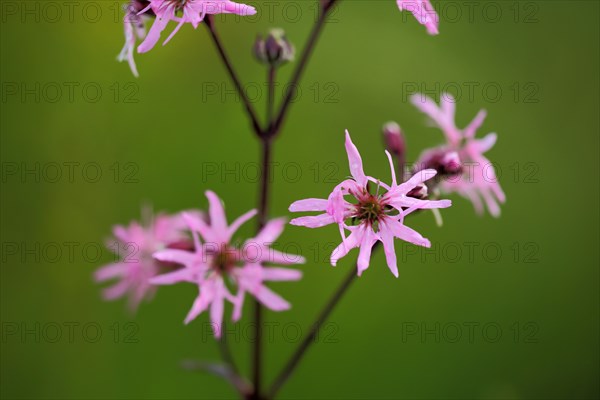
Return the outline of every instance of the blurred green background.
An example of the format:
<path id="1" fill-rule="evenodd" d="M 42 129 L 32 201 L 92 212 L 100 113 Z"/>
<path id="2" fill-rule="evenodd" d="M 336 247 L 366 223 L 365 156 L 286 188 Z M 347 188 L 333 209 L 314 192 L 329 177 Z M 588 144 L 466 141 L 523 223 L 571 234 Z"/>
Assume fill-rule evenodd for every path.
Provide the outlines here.
<path id="1" fill-rule="evenodd" d="M 342 1 L 311 60 L 284 131 L 275 144 L 271 216 L 286 216 L 289 203 L 303 197 L 326 197 L 334 182 L 348 175 L 342 130 L 350 129 L 370 175 L 390 179 L 379 131 L 384 121 L 398 120 L 407 135 L 410 159 L 441 140 L 441 133 L 424 125 L 424 118 L 406 99 L 416 89 L 437 95 L 446 89 L 458 97 L 458 124 L 464 127 L 481 107 L 490 113 L 479 135 L 497 131 L 499 142 L 488 155 L 497 165 L 508 200 L 501 218 L 477 217 L 468 201 L 453 196 L 454 207 L 444 212 L 445 226 L 438 229 L 429 213 L 409 222 L 435 244 L 429 253 L 397 242 L 401 278 L 393 279 L 380 252 L 333 313 L 329 324 L 280 394 L 281 398 L 395 399 L 434 398 L 588 399 L 599 396 L 598 155 L 599 111 L 599 5 L 597 1 L 477 2 L 434 2 L 442 17 L 439 37 L 429 37 L 410 15 L 398 12 L 394 1 Z M 206 314 L 186 327 L 182 322 L 197 292 L 190 284 L 161 288 L 153 302 L 142 305 L 137 315 L 128 314 L 123 301 L 105 303 L 91 277 L 94 270 L 111 259 L 109 251 L 96 254 L 113 225 L 139 218 L 141 203 L 151 202 L 157 210 L 173 211 L 207 205 L 203 192 L 211 188 L 225 200 L 230 219 L 255 206 L 257 194 L 256 168 L 259 148 L 204 27 L 184 27 L 168 45 L 136 57 L 141 77 L 135 80 L 126 65 L 115 62 L 123 37 L 119 2 L 76 2 L 72 9 L 59 2 L 2 2 L 1 38 L 2 64 L 1 157 L 2 163 L 1 398 L 211 399 L 234 398 L 236 393 L 217 377 L 181 370 L 182 359 L 219 360 L 216 345 L 206 330 Z M 339 235 L 334 226 L 314 231 L 290 226 L 280 240 L 283 248 L 307 256 L 302 282 L 271 285 L 293 303 L 292 311 L 265 315 L 274 328 L 265 363 L 267 381 L 271 380 L 297 345 L 298 327 L 305 333 L 323 303 L 353 264 L 354 252 L 333 269 L 324 261 Z M 232 16 L 216 20 L 226 46 L 259 111 L 264 115 L 265 71 L 252 60 L 250 51 L 256 33 L 282 26 L 300 49 L 314 20 L 315 1 L 258 3 L 259 17 L 247 21 Z M 240 367 L 249 371 L 248 307 L 242 322 L 229 337 Z M 287 82 L 292 66 L 281 69 L 281 82 Z M 240 235 L 252 234 L 252 223 Z"/>

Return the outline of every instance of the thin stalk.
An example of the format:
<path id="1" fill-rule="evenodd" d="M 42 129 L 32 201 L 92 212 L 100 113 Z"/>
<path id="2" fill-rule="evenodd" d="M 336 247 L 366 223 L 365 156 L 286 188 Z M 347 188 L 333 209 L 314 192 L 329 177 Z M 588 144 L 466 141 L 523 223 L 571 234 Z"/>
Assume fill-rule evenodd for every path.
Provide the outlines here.
<path id="1" fill-rule="evenodd" d="M 269 202 L 270 180 L 271 182 L 270 170 L 272 151 L 272 139 L 264 137 L 261 140 L 262 149 L 261 170 L 260 191 L 258 209 L 258 230 L 262 229 L 265 225 L 267 221 Z"/>
<path id="2" fill-rule="evenodd" d="M 268 125 L 267 129 L 270 129 L 270 125 L 273 120 L 274 107 L 275 99 L 275 87 L 276 67 L 272 66 L 269 66 L 267 76 L 268 91 L 267 104 L 267 118 L 266 120 Z"/>
<path id="3" fill-rule="evenodd" d="M 276 115 L 274 113 L 274 94 L 275 68 L 270 68 L 268 73 L 269 91 L 267 103 L 267 118 L 266 127 L 262 129 L 252 105 L 248 98 L 217 33 L 211 16 L 207 16 L 205 20 L 211 37 L 228 72 L 243 102 L 255 132 L 261 138 L 262 150 L 262 169 L 258 209 L 258 230 L 262 229 L 267 222 L 269 201 L 271 153 L 272 140 L 279 132 L 293 98 L 296 94 L 298 85 L 326 21 L 329 12 L 337 0 L 321 0 L 322 8 L 318 19 L 312 30 L 300 59 L 293 74 L 286 94 Z M 257 400 L 262 399 L 262 306 L 255 299 L 254 305 L 255 339 L 253 351 L 252 379 L 253 385 L 253 393 L 248 398 Z M 351 282 L 347 277 L 345 288 L 340 288 L 336 294 L 338 298 L 332 300 L 329 310 L 325 309 L 320 324 L 326 318 Z M 319 327 L 308 336 L 314 337 Z M 309 347 L 310 341 L 304 346 Z M 298 361 L 302 355 L 298 354 Z"/>
<path id="4" fill-rule="evenodd" d="M 330 0 L 326 2 L 321 1 L 322 7 L 318 19 L 313 27 L 307 42 L 302 53 L 299 61 L 292 75 L 290 82 L 287 86 L 287 90 L 276 117 L 270 128 L 270 135 L 275 136 L 280 130 L 288 111 L 292 100 L 296 95 L 299 83 L 302 77 L 304 71 L 311 56 L 314 51 L 315 46 L 322 31 L 330 11 L 338 0 Z"/>
<path id="5" fill-rule="evenodd" d="M 271 160 L 271 149 L 272 139 L 279 134 L 283 122 L 291 104 L 291 100 L 295 97 L 298 85 L 325 24 L 329 12 L 337 0 L 321 1 L 322 7 L 318 19 L 311 32 L 299 61 L 294 71 L 286 93 L 276 116 L 273 114 L 274 102 L 274 90 L 275 70 L 272 66 L 268 71 L 269 93 L 267 104 L 267 124 L 265 130 L 261 134 L 263 148 L 261 190 L 258 213 L 259 227 L 262 228 L 266 223 L 268 212 L 269 182 L 270 178 L 269 171 Z M 262 306 L 255 300 L 255 308 L 256 338 L 254 350 L 254 374 L 253 378 L 254 390 L 254 399 L 262 399 L 261 378 L 262 318 Z M 276 383 L 267 398 L 272 398 L 282 384 L 289 376 L 318 331 L 318 327 L 308 334 L 310 339 L 305 341 L 303 350 L 298 353 L 297 359 L 289 369 L 289 374 L 285 375 L 280 383 Z M 346 278 L 345 283 L 336 293 L 337 299 L 333 299 L 329 310 L 325 309 L 318 320 L 320 325 L 327 317 L 339 299 L 353 280 L 354 273 L 351 277 Z"/>
<path id="6" fill-rule="evenodd" d="M 211 37 L 217 49 L 221 59 L 226 68 L 233 83 L 244 105 L 246 111 L 252 123 L 253 128 L 256 134 L 260 136 L 262 131 L 257 115 L 251 102 L 245 92 L 242 84 L 236 72 L 230 59 L 225 51 L 224 47 L 216 30 L 213 18 L 210 14 L 205 17 L 205 24 L 209 31 Z"/>
<path id="7" fill-rule="evenodd" d="M 262 168 L 258 209 L 258 230 L 262 229 L 266 224 L 268 215 L 270 179 L 271 151 L 272 142 L 269 137 L 261 136 L 262 152 Z M 253 399 L 261 399 L 262 367 L 262 306 L 255 298 L 254 306 L 255 340 L 253 354 L 253 379 L 252 379 L 254 390 Z"/>
<path id="8" fill-rule="evenodd" d="M 289 378 L 314 340 L 321 327 L 356 278 L 357 274 L 357 269 L 355 265 L 349 272 L 319 314 L 307 335 L 293 354 L 288 362 L 275 380 L 268 393 L 268 398 L 273 399 L 283 385 Z M 377 242 L 373 248 L 374 252 L 379 246 L 380 242 Z"/>
<path id="9" fill-rule="evenodd" d="M 231 353 L 226 337 L 226 326 L 224 320 L 221 327 L 221 338 L 217 339 L 219 346 L 220 353 L 224 363 L 228 366 L 235 375 L 239 375 L 239 371 L 237 367 L 234 359 Z"/>

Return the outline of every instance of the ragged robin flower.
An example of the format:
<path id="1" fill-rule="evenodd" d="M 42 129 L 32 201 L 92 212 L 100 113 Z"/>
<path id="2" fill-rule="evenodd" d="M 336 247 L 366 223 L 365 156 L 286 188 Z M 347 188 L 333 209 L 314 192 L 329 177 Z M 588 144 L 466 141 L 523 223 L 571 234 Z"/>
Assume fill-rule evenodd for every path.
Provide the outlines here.
<path id="1" fill-rule="evenodd" d="M 382 242 L 388 266 L 394 276 L 398 277 L 397 261 L 393 239 L 398 238 L 417 245 L 429 247 L 431 242 L 403 223 L 405 217 L 415 211 L 421 209 L 444 208 L 451 206 L 450 200 L 431 201 L 409 196 L 413 191 L 437 173 L 433 170 L 422 170 L 403 183 L 397 184 L 395 171 L 390 153 L 386 151 L 392 174 L 392 184 L 388 185 L 374 178 L 364 174 L 361 156 L 346 130 L 346 149 L 352 178 L 346 179 L 335 187 L 327 199 L 305 199 L 294 202 L 288 209 L 292 212 L 308 212 L 312 211 L 323 212 L 319 215 L 299 217 L 289 222 L 294 225 L 316 228 L 335 223 L 339 227 L 343 242 L 333 252 L 330 258 L 331 264 L 335 266 L 338 260 L 348 254 L 351 249 L 360 248 L 357 263 L 358 275 L 368 268 L 373 245 L 378 241 Z M 345 235 L 345 231 L 350 231 L 349 237 Z"/>
<path id="2" fill-rule="evenodd" d="M 499 205 L 506 202 L 506 197 L 500 185 L 493 164 L 483 155 L 496 144 L 497 137 L 496 133 L 490 133 L 481 139 L 474 138 L 476 133 L 483 123 L 486 117 L 486 110 L 481 110 L 471 122 L 463 129 L 457 128 L 455 121 L 455 100 L 449 93 L 442 93 L 439 107 L 433 99 L 421 94 L 414 94 L 411 99 L 413 104 L 430 118 L 434 125 L 442 130 L 446 140 L 445 144 L 424 151 L 417 161 L 415 171 L 431 168 L 437 169 L 440 179 L 432 185 L 442 193 L 457 193 L 470 200 L 478 214 L 484 214 L 484 203 L 492 216 L 499 217 L 501 212 Z"/>
<path id="3" fill-rule="evenodd" d="M 304 259 L 300 256 L 283 253 L 270 247 L 283 231 L 286 221 L 282 219 L 275 219 L 268 222 L 257 236 L 237 247 L 232 241 L 232 237 L 239 227 L 256 215 L 256 210 L 251 210 L 228 224 L 222 202 L 215 193 L 208 191 L 206 195 L 209 201 L 209 222 L 190 214 L 184 214 L 187 225 L 193 236 L 194 244 L 193 251 L 169 249 L 155 253 L 154 257 L 160 261 L 180 264 L 182 268 L 166 274 L 155 277 L 149 282 L 159 285 L 167 285 L 182 282 L 197 284 L 199 292 L 185 320 L 186 324 L 193 320 L 204 311 L 210 309 L 210 318 L 215 337 L 221 337 L 225 300 L 233 304 L 233 321 L 237 321 L 241 316 L 244 298 L 246 294 L 253 296 L 266 307 L 275 311 L 283 311 L 290 308 L 290 304 L 265 285 L 266 281 L 292 281 L 299 280 L 303 274 L 297 270 L 272 266 L 272 264 L 282 265 L 303 263 Z"/>

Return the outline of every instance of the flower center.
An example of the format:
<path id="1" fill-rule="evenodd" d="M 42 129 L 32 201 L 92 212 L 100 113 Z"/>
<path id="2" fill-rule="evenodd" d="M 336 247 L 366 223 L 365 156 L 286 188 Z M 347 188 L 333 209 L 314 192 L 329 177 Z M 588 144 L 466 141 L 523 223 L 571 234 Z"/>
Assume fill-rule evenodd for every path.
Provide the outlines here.
<path id="1" fill-rule="evenodd" d="M 170 4 L 174 6 L 175 13 L 176 12 L 183 10 L 186 4 L 189 0 L 169 0 L 164 3 L 165 5 Z"/>
<path id="2" fill-rule="evenodd" d="M 380 217 L 384 214 L 385 205 L 381 204 L 380 199 L 368 193 L 364 199 L 360 199 L 358 204 L 356 206 L 356 211 L 355 218 L 362 221 L 366 221 L 372 224 L 378 221 Z"/>
<path id="3" fill-rule="evenodd" d="M 211 263 L 210 263 L 212 270 L 219 274 L 224 275 L 228 274 L 231 270 L 235 266 L 237 261 L 236 252 L 228 247 L 224 246 L 223 248 L 213 254 L 212 257 Z"/>

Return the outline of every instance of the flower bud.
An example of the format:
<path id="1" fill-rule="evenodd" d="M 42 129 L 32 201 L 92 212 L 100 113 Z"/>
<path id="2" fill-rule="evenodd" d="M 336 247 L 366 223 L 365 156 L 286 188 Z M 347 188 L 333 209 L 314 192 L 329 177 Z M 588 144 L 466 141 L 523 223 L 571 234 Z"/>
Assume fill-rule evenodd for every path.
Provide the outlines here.
<path id="1" fill-rule="evenodd" d="M 427 169 L 435 169 L 438 173 L 436 180 L 445 176 L 450 176 L 458 174 L 462 172 L 462 166 L 459 154 L 455 151 L 442 147 L 440 148 L 435 148 L 424 151 L 418 161 L 416 169 L 417 171 Z"/>
<path id="2" fill-rule="evenodd" d="M 383 132 L 385 144 L 385 146 L 389 152 L 397 156 L 404 156 L 406 147 L 405 144 L 405 140 L 400 127 L 397 123 L 392 121 L 385 124 L 383 128 Z"/>
<path id="3" fill-rule="evenodd" d="M 294 60 L 295 52 L 294 46 L 286 38 L 284 30 L 280 29 L 272 29 L 267 36 L 265 40 L 260 34 L 255 41 L 254 50 L 254 54 L 259 62 L 273 66 L 278 66 Z"/>
<path id="4" fill-rule="evenodd" d="M 460 159 L 458 154 L 456 151 L 452 151 L 445 154 L 442 158 L 441 163 L 441 167 L 446 174 L 451 174 L 451 175 L 459 173 L 462 171 L 462 167 Z"/>
<path id="5" fill-rule="evenodd" d="M 411 197 L 419 199 L 426 199 L 428 195 L 428 189 L 426 184 L 424 183 L 418 185 L 410 191 L 407 194 L 408 197 Z"/>

